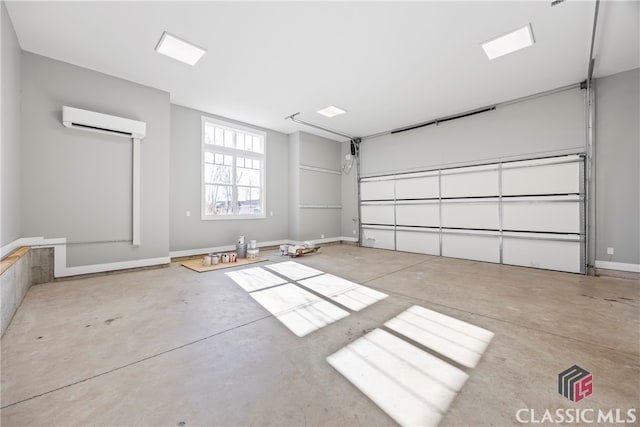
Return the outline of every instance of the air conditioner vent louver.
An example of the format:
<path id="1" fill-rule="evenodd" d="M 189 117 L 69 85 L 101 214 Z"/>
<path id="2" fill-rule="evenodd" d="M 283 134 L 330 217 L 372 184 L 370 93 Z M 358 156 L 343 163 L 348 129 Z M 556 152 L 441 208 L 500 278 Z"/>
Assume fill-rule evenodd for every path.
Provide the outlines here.
<path id="1" fill-rule="evenodd" d="M 109 129 L 92 126 L 76 123 L 71 123 L 70 127 L 77 128 L 83 128 L 89 130 L 102 131 L 100 132 L 113 133 L 122 134 L 122 135 L 127 137 L 132 138 L 133 136 L 131 132 L 127 132 Z"/>
<path id="2" fill-rule="evenodd" d="M 130 138 L 143 139 L 146 135 L 146 123 L 138 121 L 96 112 L 65 106 L 63 106 L 62 115 L 62 119 L 63 125 L 67 127 L 102 133 L 106 133 Z"/>

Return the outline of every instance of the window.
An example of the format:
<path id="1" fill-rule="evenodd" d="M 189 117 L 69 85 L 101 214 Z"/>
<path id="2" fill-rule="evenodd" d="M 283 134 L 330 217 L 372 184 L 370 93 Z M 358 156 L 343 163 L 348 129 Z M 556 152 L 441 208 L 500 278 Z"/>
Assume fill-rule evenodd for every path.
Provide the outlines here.
<path id="1" fill-rule="evenodd" d="M 265 152 L 266 136 L 262 132 L 203 117 L 202 122 L 202 219 L 241 218 L 263 218 L 265 210 L 264 184 L 265 180 Z"/>

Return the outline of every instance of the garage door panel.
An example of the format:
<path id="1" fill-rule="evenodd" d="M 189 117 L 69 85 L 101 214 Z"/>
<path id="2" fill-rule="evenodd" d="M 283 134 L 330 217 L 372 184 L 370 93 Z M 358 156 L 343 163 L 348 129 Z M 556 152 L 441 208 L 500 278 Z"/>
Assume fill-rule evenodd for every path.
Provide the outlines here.
<path id="1" fill-rule="evenodd" d="M 581 202 L 577 199 L 560 201 L 562 200 L 548 201 L 541 199 L 531 200 L 508 201 L 503 204 L 503 229 L 508 230 L 557 232 L 564 233 L 580 233 L 580 228 Z"/>
<path id="2" fill-rule="evenodd" d="M 468 234 L 459 234 L 448 231 L 443 233 L 442 238 L 442 255 L 444 256 L 497 263 L 500 263 L 499 246 L 499 238 L 497 234 L 493 235 L 481 234 L 474 235 Z"/>
<path id="3" fill-rule="evenodd" d="M 491 201 L 446 202 L 442 203 L 442 227 L 481 229 L 499 229 L 499 210 L 498 199 Z"/>
<path id="4" fill-rule="evenodd" d="M 397 230 L 396 236 L 397 250 L 400 251 L 434 255 L 439 255 L 439 232 Z"/>
<path id="5" fill-rule="evenodd" d="M 504 166 L 502 174 L 502 195 L 528 195 L 551 194 L 576 194 L 580 192 L 580 164 L 576 162 L 571 163 L 565 163 L 520 167 L 510 167 Z"/>
<path id="6" fill-rule="evenodd" d="M 439 212 L 440 208 L 438 203 L 430 203 L 428 204 L 410 204 L 402 205 L 398 204 L 396 207 L 396 217 L 398 225 L 417 226 L 424 226 L 439 227 Z"/>
<path id="7" fill-rule="evenodd" d="M 581 242 L 577 240 L 573 242 L 568 241 L 550 240 L 544 240 L 539 237 L 536 239 L 516 238 L 505 236 L 503 239 L 503 262 L 506 264 L 579 273 L 581 272 Z"/>
<path id="8" fill-rule="evenodd" d="M 362 205 L 361 210 L 362 219 L 362 223 L 367 224 L 385 224 L 394 225 L 394 206 L 389 204 L 385 205 L 379 204 L 373 204 L 371 205 Z"/>
<path id="9" fill-rule="evenodd" d="M 420 199 L 439 198 L 439 186 L 437 174 L 432 176 L 427 176 L 412 178 L 408 178 L 404 177 L 396 181 L 396 199 Z"/>
<path id="10" fill-rule="evenodd" d="M 363 201 L 370 200 L 394 200 L 394 180 L 379 180 L 377 181 L 363 181 L 361 184 L 361 197 Z"/>
<path id="11" fill-rule="evenodd" d="M 394 250 L 395 248 L 395 234 L 393 229 L 372 228 L 368 228 L 364 227 L 362 231 L 363 235 L 362 244 L 366 247 Z"/>
<path id="12" fill-rule="evenodd" d="M 456 169 L 455 173 L 451 171 L 444 171 L 441 178 L 442 197 L 467 197 L 490 196 L 499 196 L 499 175 L 495 165 L 489 167 L 494 170 L 488 170 L 473 168 Z"/>

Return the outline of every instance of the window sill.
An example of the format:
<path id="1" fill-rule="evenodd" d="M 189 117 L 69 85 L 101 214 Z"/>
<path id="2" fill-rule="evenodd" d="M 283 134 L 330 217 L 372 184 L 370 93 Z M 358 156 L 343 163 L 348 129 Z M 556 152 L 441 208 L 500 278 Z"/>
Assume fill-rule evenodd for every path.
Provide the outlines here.
<path id="1" fill-rule="evenodd" d="M 213 217 L 201 216 L 201 221 L 213 221 L 244 220 L 258 220 L 267 219 L 266 215 L 228 215 L 224 216 L 219 216 Z"/>

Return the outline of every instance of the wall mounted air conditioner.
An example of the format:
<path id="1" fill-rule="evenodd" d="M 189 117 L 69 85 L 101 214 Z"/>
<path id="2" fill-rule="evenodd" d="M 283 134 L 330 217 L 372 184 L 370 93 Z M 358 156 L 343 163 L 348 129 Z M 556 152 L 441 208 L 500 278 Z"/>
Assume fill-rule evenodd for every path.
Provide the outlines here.
<path id="1" fill-rule="evenodd" d="M 65 127 L 75 129 L 121 136 L 131 138 L 132 142 L 133 157 L 132 166 L 132 243 L 135 247 L 140 245 L 140 170 L 140 142 L 146 135 L 146 123 L 129 119 L 119 117 L 71 107 L 62 106 L 62 122 Z"/>
<path id="2" fill-rule="evenodd" d="M 136 139 L 143 139 L 146 134 L 146 123 L 142 122 L 110 115 L 66 106 L 63 106 L 62 115 L 62 121 L 64 126 L 72 128 L 110 134 Z"/>

